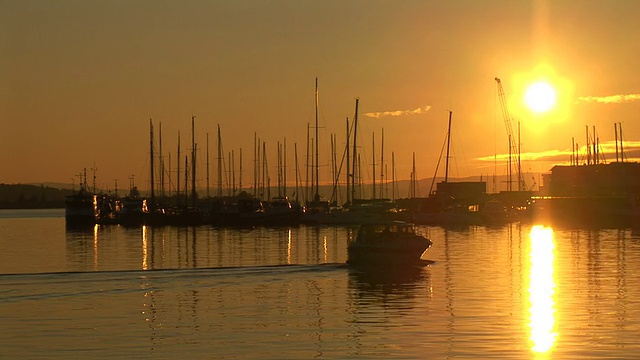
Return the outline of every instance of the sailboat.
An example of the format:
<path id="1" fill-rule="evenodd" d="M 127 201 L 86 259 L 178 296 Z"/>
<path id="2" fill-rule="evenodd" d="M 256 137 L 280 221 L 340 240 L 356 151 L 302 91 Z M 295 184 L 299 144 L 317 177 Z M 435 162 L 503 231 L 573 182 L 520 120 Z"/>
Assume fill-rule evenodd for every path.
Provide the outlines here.
<path id="1" fill-rule="evenodd" d="M 422 198 L 399 199 L 398 202 L 412 214 L 412 221 L 417 224 L 481 224 L 480 206 L 484 204 L 486 193 L 486 182 L 482 181 L 466 182 L 455 182 L 449 181 L 449 167 L 451 134 L 452 112 L 449 110 L 449 117 L 446 141 L 445 174 L 444 180 L 436 184 L 436 190 L 430 193 L 428 197 Z M 434 176 L 434 182 L 438 171 L 437 167 Z"/>
<path id="2" fill-rule="evenodd" d="M 319 128 L 318 119 L 318 80 L 316 77 L 315 82 L 315 133 L 314 150 L 315 152 L 314 169 L 311 176 L 312 182 L 311 186 L 314 193 L 312 200 L 308 200 L 306 204 L 305 221 L 316 222 L 312 219 L 322 214 L 328 213 L 330 205 L 328 200 L 322 198 L 319 193 L 319 142 L 318 140 L 319 136 L 318 132 Z"/>
<path id="3" fill-rule="evenodd" d="M 359 98 L 356 98 L 355 107 L 355 114 L 353 122 L 353 131 L 349 131 L 349 126 L 347 125 L 347 150 L 349 149 L 349 141 L 353 136 L 353 146 L 352 159 L 350 159 L 349 152 L 346 151 L 347 157 L 347 202 L 342 206 L 330 206 L 329 201 L 324 201 L 320 207 L 316 201 L 315 207 L 305 213 L 304 221 L 308 223 L 345 225 L 352 224 L 375 224 L 385 220 L 389 214 L 389 210 L 395 208 L 395 205 L 387 199 L 360 199 L 355 195 L 357 194 L 356 179 L 358 170 L 356 136 Z M 317 196 L 314 201 L 318 200 Z M 348 168 L 352 165 L 351 169 Z"/>

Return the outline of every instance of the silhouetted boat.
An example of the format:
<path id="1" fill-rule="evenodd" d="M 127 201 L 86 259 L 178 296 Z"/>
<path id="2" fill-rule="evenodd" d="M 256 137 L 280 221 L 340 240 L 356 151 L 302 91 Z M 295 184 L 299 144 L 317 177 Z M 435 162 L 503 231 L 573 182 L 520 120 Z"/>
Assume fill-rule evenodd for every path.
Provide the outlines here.
<path id="1" fill-rule="evenodd" d="M 246 195 L 233 198 L 217 207 L 211 214 L 210 219 L 210 224 L 218 226 L 247 227 L 260 226 L 298 225 L 300 217 L 300 210 L 292 205 L 287 198 L 276 198 L 271 202 L 266 204 L 260 200 L 256 198 Z"/>
<path id="2" fill-rule="evenodd" d="M 147 199 L 141 197 L 137 188 L 138 187 L 133 186 L 130 191 L 130 195 L 120 200 L 119 212 L 116 215 L 116 220 L 119 225 L 132 226 L 144 225 L 149 220 L 150 214 L 147 203 Z"/>
<path id="3" fill-rule="evenodd" d="M 96 195 L 88 191 L 86 176 L 86 170 L 85 168 L 81 178 L 80 189 L 77 193 L 67 196 L 65 200 L 65 221 L 67 226 L 75 226 L 92 225 L 97 223 L 99 219 L 99 215 L 98 200 Z"/>
<path id="4" fill-rule="evenodd" d="M 369 265 L 374 264 L 392 264 L 396 265 L 413 264 L 418 262 L 423 254 L 432 244 L 431 240 L 415 232 L 414 224 L 398 221 L 392 222 L 362 225 L 358 231 L 356 238 L 348 244 L 348 263 L 353 264 Z"/>
<path id="5" fill-rule="evenodd" d="M 89 192 L 82 186 L 78 192 L 66 197 L 65 206 L 65 220 L 67 225 L 89 225 L 97 223 L 98 219 L 98 214 L 97 199 L 95 195 Z"/>
<path id="6" fill-rule="evenodd" d="M 451 204 L 442 209 L 436 211 L 422 212 L 416 212 L 412 213 L 412 221 L 417 224 L 430 225 L 441 225 L 445 226 L 450 225 L 480 225 L 484 223 L 484 219 L 478 205 L 460 204 Z"/>
<path id="7" fill-rule="evenodd" d="M 500 200 L 496 199 L 489 199 L 484 205 L 480 212 L 484 224 L 495 225 L 503 224 L 507 223 L 511 221 L 507 208 Z"/>
<path id="8" fill-rule="evenodd" d="M 442 225 L 475 225 L 483 223 L 483 218 L 480 213 L 481 204 L 486 203 L 486 181 L 473 181 L 455 182 L 449 181 L 449 160 L 452 114 L 450 110 L 446 141 L 445 172 L 444 181 L 438 182 L 434 192 L 433 187 L 438 171 L 437 167 L 428 197 L 422 198 L 412 197 L 408 199 L 398 199 L 399 206 L 411 213 L 411 221 L 417 224 Z M 412 179 L 411 193 L 415 194 L 416 181 Z M 415 174 L 415 160 L 414 158 L 413 170 L 412 174 Z"/>
<path id="9" fill-rule="evenodd" d="M 304 216 L 304 222 L 312 224 L 337 225 L 353 225 L 374 224 L 392 220 L 397 218 L 396 204 L 387 199 L 355 199 L 352 204 L 344 207 L 332 207 L 325 211 L 308 211 Z"/>
<path id="10" fill-rule="evenodd" d="M 296 206 L 290 201 L 288 197 L 276 197 L 272 199 L 272 201 L 268 202 L 264 208 L 265 220 L 263 225 L 296 225 L 300 222 L 301 212 L 300 207 Z"/>

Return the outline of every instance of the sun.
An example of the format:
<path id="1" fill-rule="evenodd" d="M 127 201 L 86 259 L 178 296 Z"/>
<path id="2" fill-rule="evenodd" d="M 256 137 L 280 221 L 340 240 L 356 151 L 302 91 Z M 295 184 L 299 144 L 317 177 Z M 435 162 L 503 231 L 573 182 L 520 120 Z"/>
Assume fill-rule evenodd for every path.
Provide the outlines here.
<path id="1" fill-rule="evenodd" d="M 549 111 L 556 103 L 556 93 L 553 87 L 548 82 L 540 81 L 529 86 L 526 91 L 524 100 L 528 107 L 533 111 L 539 113 L 543 113 Z"/>

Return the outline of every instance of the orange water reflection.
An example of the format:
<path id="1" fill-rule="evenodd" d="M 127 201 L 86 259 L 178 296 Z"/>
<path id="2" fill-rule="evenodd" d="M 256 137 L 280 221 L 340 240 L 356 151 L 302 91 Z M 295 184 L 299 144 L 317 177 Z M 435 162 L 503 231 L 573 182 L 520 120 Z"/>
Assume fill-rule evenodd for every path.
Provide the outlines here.
<path id="1" fill-rule="evenodd" d="M 93 228 L 93 262 L 94 270 L 98 271 L 99 260 L 98 262 L 99 246 L 98 248 L 99 242 L 98 243 L 99 235 L 98 237 L 99 233 L 100 226 L 96 223 Z"/>
<path id="2" fill-rule="evenodd" d="M 532 228 L 529 235 L 530 243 L 530 261 L 529 288 L 530 316 L 529 320 L 530 336 L 532 343 L 532 352 L 539 354 L 546 354 L 554 347 L 557 336 L 555 320 L 555 296 L 554 263 L 555 256 L 554 234 L 551 228 L 537 225 Z"/>
<path id="3" fill-rule="evenodd" d="M 291 256 L 292 246 L 292 233 L 291 229 L 288 229 L 287 232 L 287 264 L 291 264 L 292 262 Z"/>
<path id="4" fill-rule="evenodd" d="M 142 228 L 142 269 L 145 270 L 149 270 L 149 251 L 148 231 L 148 227 L 143 225 Z"/>

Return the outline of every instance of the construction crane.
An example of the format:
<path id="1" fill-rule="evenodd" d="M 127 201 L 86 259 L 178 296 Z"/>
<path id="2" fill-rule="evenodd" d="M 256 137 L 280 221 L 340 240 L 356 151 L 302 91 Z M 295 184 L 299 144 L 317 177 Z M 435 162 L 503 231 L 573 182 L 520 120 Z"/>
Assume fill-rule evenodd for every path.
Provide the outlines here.
<path id="1" fill-rule="evenodd" d="M 497 84 L 498 94 L 500 102 L 509 144 L 508 177 L 508 190 L 512 192 L 512 183 L 513 169 L 515 166 L 517 177 L 518 191 L 525 191 L 525 186 L 521 172 L 520 151 L 519 146 L 520 142 L 518 130 L 518 138 L 517 143 L 514 138 L 511 123 L 511 118 L 509 113 L 505 95 L 500 79 L 496 77 L 495 80 Z M 512 157 L 516 155 L 517 153 L 517 161 L 512 163 Z"/>

